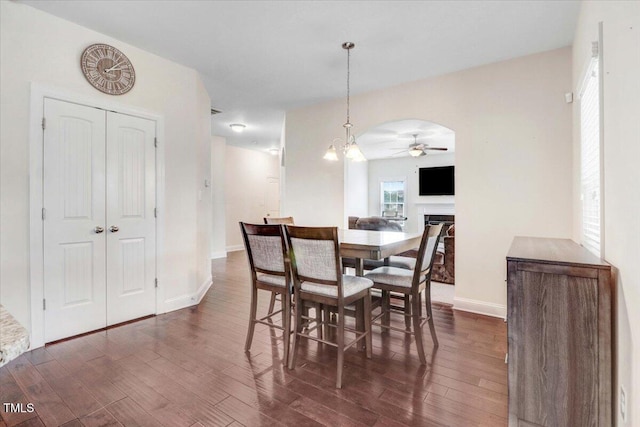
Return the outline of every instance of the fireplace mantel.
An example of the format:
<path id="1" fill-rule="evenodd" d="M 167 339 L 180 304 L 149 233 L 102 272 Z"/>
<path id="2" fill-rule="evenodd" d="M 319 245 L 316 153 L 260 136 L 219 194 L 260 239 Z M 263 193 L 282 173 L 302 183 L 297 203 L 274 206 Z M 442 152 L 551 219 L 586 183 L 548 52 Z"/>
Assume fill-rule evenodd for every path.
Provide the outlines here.
<path id="1" fill-rule="evenodd" d="M 433 214 L 446 215 L 455 215 L 455 203 L 450 201 L 444 201 L 440 202 L 436 201 L 438 202 L 418 203 L 414 205 L 417 212 L 420 216 L 425 215 Z"/>

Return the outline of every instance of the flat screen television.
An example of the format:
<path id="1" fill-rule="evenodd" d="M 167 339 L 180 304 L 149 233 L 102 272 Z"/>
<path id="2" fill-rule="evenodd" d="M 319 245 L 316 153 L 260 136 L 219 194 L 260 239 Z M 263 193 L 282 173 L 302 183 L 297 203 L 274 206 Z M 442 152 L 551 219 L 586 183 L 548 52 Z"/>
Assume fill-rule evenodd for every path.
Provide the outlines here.
<path id="1" fill-rule="evenodd" d="M 430 196 L 455 195 L 455 175 L 454 166 L 445 166 L 443 167 L 439 167 L 419 168 L 419 196 Z"/>

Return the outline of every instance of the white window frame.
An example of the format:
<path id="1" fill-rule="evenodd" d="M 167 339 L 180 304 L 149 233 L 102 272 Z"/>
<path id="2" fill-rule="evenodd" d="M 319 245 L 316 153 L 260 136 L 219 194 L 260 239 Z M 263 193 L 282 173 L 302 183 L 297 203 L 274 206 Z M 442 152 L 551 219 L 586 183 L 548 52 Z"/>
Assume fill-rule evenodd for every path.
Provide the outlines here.
<path id="1" fill-rule="evenodd" d="M 400 204 L 402 204 L 403 208 L 401 216 L 407 217 L 407 181 L 406 177 L 392 177 L 390 178 L 381 178 L 379 181 L 380 197 L 379 210 L 381 217 L 384 210 L 385 203 L 384 198 L 384 184 L 390 182 L 402 182 L 404 195 L 404 201 Z M 397 201 L 395 204 L 398 205 Z"/>
<path id="2" fill-rule="evenodd" d="M 580 130 L 580 183 L 581 217 L 581 244 L 587 249 L 599 257 L 604 258 L 604 171 L 603 122 L 603 93 L 602 76 L 603 66 L 600 51 L 601 42 L 593 42 L 592 55 L 584 73 L 579 92 Z"/>

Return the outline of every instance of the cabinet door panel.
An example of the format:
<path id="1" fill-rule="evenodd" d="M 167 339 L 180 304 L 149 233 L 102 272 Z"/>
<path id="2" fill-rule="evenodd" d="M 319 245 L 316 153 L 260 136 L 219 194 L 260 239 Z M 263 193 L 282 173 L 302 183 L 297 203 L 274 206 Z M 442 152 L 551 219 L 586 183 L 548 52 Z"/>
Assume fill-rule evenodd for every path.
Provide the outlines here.
<path id="1" fill-rule="evenodd" d="M 546 426 L 597 425 L 598 370 L 598 296 L 597 279 L 527 271 L 519 271 L 521 311 L 521 331 L 517 348 L 517 380 L 518 418 L 527 422 Z"/>

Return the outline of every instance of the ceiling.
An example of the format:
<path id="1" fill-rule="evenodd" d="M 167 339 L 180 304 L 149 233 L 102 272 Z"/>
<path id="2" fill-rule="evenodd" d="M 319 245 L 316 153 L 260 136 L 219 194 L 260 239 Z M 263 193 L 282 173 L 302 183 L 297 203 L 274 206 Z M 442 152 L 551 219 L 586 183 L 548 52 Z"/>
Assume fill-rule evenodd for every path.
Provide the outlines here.
<path id="1" fill-rule="evenodd" d="M 413 119 L 388 122 L 371 128 L 359 136 L 357 142 L 365 157 L 369 160 L 409 156 L 409 146 L 415 143 L 431 147 L 446 148 L 447 151 L 428 150 L 426 155 L 433 156 L 455 152 L 455 133 L 446 127 L 427 121 Z"/>
<path id="2" fill-rule="evenodd" d="M 41 0 L 19 1 L 195 69 L 200 73 L 211 98 L 212 107 L 223 112 L 212 117 L 212 134 L 226 137 L 229 144 L 264 150 L 278 145 L 286 110 L 342 97 L 346 95 L 346 55 L 340 44 L 348 40 L 356 44 L 351 56 L 351 91 L 355 94 L 516 57 L 571 45 L 579 8 L 577 1 L 298 1 L 261 1 Z M 230 131 L 230 123 L 244 123 L 247 129 L 241 134 Z M 342 136 L 343 127 L 336 127 L 336 136 Z M 358 103 L 352 103 L 352 111 L 357 111 Z"/>

